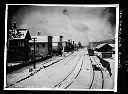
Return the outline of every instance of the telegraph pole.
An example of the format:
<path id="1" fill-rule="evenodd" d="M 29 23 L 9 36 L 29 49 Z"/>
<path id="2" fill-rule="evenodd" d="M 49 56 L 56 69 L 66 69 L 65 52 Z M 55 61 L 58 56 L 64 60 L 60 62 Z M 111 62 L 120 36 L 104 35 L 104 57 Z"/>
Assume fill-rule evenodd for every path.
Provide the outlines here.
<path id="1" fill-rule="evenodd" d="M 35 60 L 35 42 L 37 38 L 31 38 L 34 39 L 34 69 L 36 69 Z"/>

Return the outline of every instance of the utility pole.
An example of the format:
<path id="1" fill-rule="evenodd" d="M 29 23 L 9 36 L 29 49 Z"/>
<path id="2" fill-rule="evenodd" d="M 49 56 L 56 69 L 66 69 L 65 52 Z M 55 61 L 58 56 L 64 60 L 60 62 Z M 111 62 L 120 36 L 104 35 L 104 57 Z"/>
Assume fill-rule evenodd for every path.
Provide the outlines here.
<path id="1" fill-rule="evenodd" d="M 35 60 L 35 42 L 37 38 L 31 38 L 34 39 L 34 69 L 36 69 Z"/>

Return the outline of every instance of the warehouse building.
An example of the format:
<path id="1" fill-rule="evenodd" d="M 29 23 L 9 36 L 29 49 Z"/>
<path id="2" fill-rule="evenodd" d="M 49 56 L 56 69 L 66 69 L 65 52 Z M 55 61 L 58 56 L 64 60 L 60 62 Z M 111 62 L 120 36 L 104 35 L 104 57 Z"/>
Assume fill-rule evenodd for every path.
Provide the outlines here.
<path id="1" fill-rule="evenodd" d="M 36 54 L 35 56 L 38 57 L 45 57 L 53 55 L 52 54 L 52 36 L 32 36 L 32 39 L 35 38 L 36 38 L 35 45 L 35 53 L 36 51 L 35 55 Z M 34 42 L 35 41 L 31 40 L 29 41 L 31 50 L 32 54 L 34 50 Z"/>
<path id="2" fill-rule="evenodd" d="M 53 55 L 62 55 L 62 48 L 63 50 L 62 44 L 62 40 L 63 36 L 53 36 L 52 41 L 52 45 Z"/>
<path id="3" fill-rule="evenodd" d="M 103 43 L 105 44 L 101 44 L 97 46 L 95 50 L 99 53 L 97 54 L 101 54 L 99 55 L 103 58 L 108 58 L 112 57 L 112 56 L 115 52 L 115 44 L 111 44 Z"/>

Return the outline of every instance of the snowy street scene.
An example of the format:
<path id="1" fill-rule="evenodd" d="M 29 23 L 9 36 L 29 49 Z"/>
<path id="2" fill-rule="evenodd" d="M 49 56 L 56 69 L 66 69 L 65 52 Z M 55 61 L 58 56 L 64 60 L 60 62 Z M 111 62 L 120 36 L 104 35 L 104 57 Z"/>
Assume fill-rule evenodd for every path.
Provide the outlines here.
<path id="1" fill-rule="evenodd" d="M 9 4 L 11 5 L 7 5 L 8 9 L 7 14 L 7 24 L 6 59 L 5 63 L 6 71 L 5 76 L 4 74 L 5 80 L 5 89 L 27 89 L 31 88 L 41 90 L 49 89 L 58 90 L 107 90 L 114 91 L 116 87 L 115 86 L 117 76 L 116 73 L 118 61 L 116 61 L 117 52 L 116 49 L 117 42 L 116 37 L 117 33 L 116 14 L 117 13 L 116 9 L 119 5 L 103 6 L 100 7 L 96 6 L 91 6 L 65 5 L 13 5 Z"/>

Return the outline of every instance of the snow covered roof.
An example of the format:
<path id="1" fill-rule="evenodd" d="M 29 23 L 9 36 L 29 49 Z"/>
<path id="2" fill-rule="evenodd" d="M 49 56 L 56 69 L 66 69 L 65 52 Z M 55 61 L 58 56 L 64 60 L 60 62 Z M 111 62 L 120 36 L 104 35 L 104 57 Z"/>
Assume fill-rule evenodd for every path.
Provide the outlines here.
<path id="1" fill-rule="evenodd" d="M 98 49 L 105 45 L 106 45 L 106 43 L 104 43 L 99 45 L 95 48 L 99 48 Z M 112 47 L 115 47 L 115 44 L 107 44 L 109 45 Z"/>
<path id="2" fill-rule="evenodd" d="M 53 36 L 52 41 L 53 42 L 60 42 L 60 37 L 62 36 Z"/>
<path id="3" fill-rule="evenodd" d="M 68 39 L 64 39 L 63 37 L 62 42 L 68 42 Z"/>
<path id="4" fill-rule="evenodd" d="M 101 44 L 97 46 L 96 47 L 96 48 L 100 48 L 106 44 L 107 43 L 102 43 L 104 44 Z"/>
<path id="5" fill-rule="evenodd" d="M 115 44 L 109 44 L 110 46 L 114 48 L 115 46 Z"/>
<path id="6" fill-rule="evenodd" d="M 29 30 L 27 29 L 16 29 L 16 33 L 14 34 L 15 33 L 11 34 L 11 38 L 14 39 L 25 39 L 27 35 L 27 33 L 30 40 L 31 38 L 31 37 L 29 33 Z"/>
<path id="7" fill-rule="evenodd" d="M 43 42 L 48 42 L 48 36 L 31 36 L 31 38 L 37 38 L 35 42 Z M 30 42 L 34 42 L 33 40 L 28 41 Z"/>

